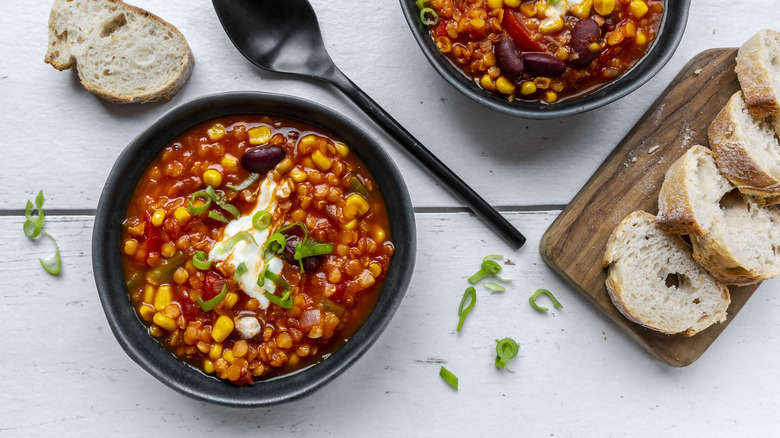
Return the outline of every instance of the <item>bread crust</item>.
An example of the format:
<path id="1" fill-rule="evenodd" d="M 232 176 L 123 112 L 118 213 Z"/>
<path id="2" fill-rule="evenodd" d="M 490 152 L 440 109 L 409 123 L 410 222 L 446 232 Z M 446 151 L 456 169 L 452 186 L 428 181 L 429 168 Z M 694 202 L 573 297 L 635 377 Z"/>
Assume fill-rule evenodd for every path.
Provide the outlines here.
<path id="1" fill-rule="evenodd" d="M 765 29 L 760 31 L 743 44 L 738 51 L 736 71 L 741 87 L 745 94 L 746 103 L 755 117 L 761 118 L 780 113 L 780 100 L 778 96 L 779 90 L 775 89 L 772 75 L 780 73 L 773 71 L 771 63 L 770 44 L 780 45 L 780 33 L 769 29 Z"/>
<path id="2" fill-rule="evenodd" d="M 702 225 L 696 220 L 692 195 L 686 181 L 687 169 L 694 164 L 690 163 L 692 152 L 696 147 L 702 153 L 710 154 L 709 150 L 700 145 L 696 145 L 671 165 L 666 174 L 659 194 L 657 222 L 666 232 L 674 234 L 691 234 L 700 235 L 706 232 Z"/>

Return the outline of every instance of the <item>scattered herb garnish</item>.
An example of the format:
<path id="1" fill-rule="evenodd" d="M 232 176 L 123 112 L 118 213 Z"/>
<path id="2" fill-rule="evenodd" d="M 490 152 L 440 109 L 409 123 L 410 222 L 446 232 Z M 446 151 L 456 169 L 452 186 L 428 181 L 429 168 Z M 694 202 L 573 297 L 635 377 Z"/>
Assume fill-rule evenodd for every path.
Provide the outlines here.
<path id="1" fill-rule="evenodd" d="M 208 186 L 205 190 L 206 193 L 212 201 L 218 205 L 219 207 L 228 212 L 236 218 L 239 218 L 241 215 L 239 210 L 234 206 L 224 201 L 224 199 L 222 195 L 216 192 L 216 191 L 212 186 Z"/>
<path id="2" fill-rule="evenodd" d="M 545 294 L 550 298 L 553 303 L 554 307 L 559 309 L 563 307 L 556 299 L 550 291 L 543 289 L 539 289 L 529 298 L 529 302 L 532 307 L 539 311 L 544 312 L 548 311 L 549 309 L 545 307 L 541 307 L 536 304 L 535 299 L 541 294 Z"/>
<path id="3" fill-rule="evenodd" d="M 493 282 L 488 282 L 483 285 L 488 289 L 495 292 L 502 292 L 506 290 L 505 287 Z"/>
<path id="4" fill-rule="evenodd" d="M 190 213 L 194 215 L 198 215 L 208 210 L 210 206 L 212 201 L 205 190 L 201 190 L 193 193 L 190 198 L 187 208 Z M 199 206 L 195 206 L 194 202 L 198 199 L 202 200 L 203 205 Z"/>
<path id="5" fill-rule="evenodd" d="M 481 266 L 480 270 L 469 278 L 468 280 L 471 284 L 475 284 L 486 276 L 486 275 L 491 274 L 501 281 L 507 282 L 512 280 L 502 278 L 497 274 L 501 272 L 502 268 L 496 261 L 492 259 L 500 259 L 504 257 L 501 255 L 489 255 L 485 257 L 484 256 Z"/>
<path id="6" fill-rule="evenodd" d="M 192 264 L 198 269 L 202 270 L 206 270 L 211 269 L 212 261 L 206 259 L 205 253 L 202 251 L 197 251 L 193 256 L 192 260 Z"/>
<path id="7" fill-rule="evenodd" d="M 283 308 L 287 309 L 291 309 L 293 306 L 293 299 L 289 291 L 285 292 L 281 297 L 276 296 L 268 291 L 265 291 L 265 295 L 267 299 L 273 303 L 278 305 Z"/>
<path id="8" fill-rule="evenodd" d="M 476 300 L 476 291 L 474 287 L 468 287 L 465 291 L 461 302 L 459 307 L 458 314 L 460 318 L 457 327 L 457 332 L 460 332 L 463 324 L 467 315 L 471 311 L 475 304 Z M 466 303 L 468 297 L 470 301 L 467 307 L 463 308 Z"/>
<path id="9" fill-rule="evenodd" d="M 221 244 L 216 249 L 217 254 L 221 255 L 233 249 L 233 248 L 238 242 L 243 241 L 254 244 L 255 246 L 259 246 L 256 241 L 250 232 L 246 231 L 240 231 Z"/>
<path id="10" fill-rule="evenodd" d="M 44 223 L 45 215 L 42 209 L 44 201 L 44 196 L 41 189 L 35 199 L 35 205 L 28 199 L 25 210 L 25 221 L 23 225 L 23 231 L 26 236 L 31 239 L 37 238 L 41 233 L 51 239 L 55 248 L 55 252 L 53 256 L 45 259 L 39 257 L 39 262 L 45 271 L 53 275 L 58 275 L 61 271 L 61 259 L 59 249 L 55 238 L 48 233 L 42 230 Z M 37 211 L 37 215 L 33 215 L 33 211 Z"/>
<path id="11" fill-rule="evenodd" d="M 432 26 L 438 24 L 439 20 L 439 16 L 434 9 L 426 7 L 420 10 L 420 18 L 423 24 L 427 26 Z"/>
<path id="12" fill-rule="evenodd" d="M 235 191 L 239 191 L 243 190 L 247 188 L 259 178 L 259 173 L 249 173 L 248 178 L 242 182 L 237 186 L 230 184 L 225 184 L 225 187 L 231 190 Z"/>
<path id="13" fill-rule="evenodd" d="M 236 281 L 240 281 L 240 278 L 248 272 L 248 269 L 245 263 L 246 262 L 241 262 L 234 272 L 234 277 Z"/>
<path id="14" fill-rule="evenodd" d="M 255 229 L 261 231 L 266 229 L 270 226 L 272 219 L 272 215 L 266 211 L 263 210 L 256 212 L 252 219 L 252 223 Z"/>
<path id="15" fill-rule="evenodd" d="M 59 274 L 61 270 L 61 260 L 59 251 L 57 243 L 54 237 L 48 233 L 44 231 L 43 234 L 49 237 L 52 241 L 55 247 L 55 253 L 52 257 L 45 259 L 39 258 L 40 263 L 44 270 L 53 275 Z"/>
<path id="16" fill-rule="evenodd" d="M 519 351 L 519 345 L 511 338 L 507 337 L 497 341 L 496 351 L 497 355 L 495 362 L 497 368 L 504 369 L 508 361 L 516 357 Z"/>
<path id="17" fill-rule="evenodd" d="M 439 374 L 444 381 L 457 391 L 458 389 L 458 377 L 452 373 L 443 366 L 441 366 Z"/>
<path id="18" fill-rule="evenodd" d="M 304 224 L 300 222 L 296 222 L 283 227 L 269 237 L 263 251 L 264 257 L 267 261 L 269 256 L 281 254 L 286 246 L 286 238 L 284 232 L 297 226 L 303 230 L 304 236 L 302 240 L 296 245 L 293 257 L 299 264 L 301 273 L 305 272 L 302 261 L 306 257 L 331 254 L 334 248 L 332 243 L 321 243 L 308 238 L 308 230 Z"/>
<path id="19" fill-rule="evenodd" d="M 202 300 L 202 298 L 198 296 L 198 302 L 201 308 L 205 313 L 213 309 L 225 298 L 227 294 L 227 290 L 226 285 L 223 285 L 222 289 L 219 295 L 207 301 Z"/>
<path id="20" fill-rule="evenodd" d="M 213 210 L 212 210 L 208 212 L 208 217 L 215 220 L 225 223 L 229 223 L 231 221 L 223 215 Z"/>

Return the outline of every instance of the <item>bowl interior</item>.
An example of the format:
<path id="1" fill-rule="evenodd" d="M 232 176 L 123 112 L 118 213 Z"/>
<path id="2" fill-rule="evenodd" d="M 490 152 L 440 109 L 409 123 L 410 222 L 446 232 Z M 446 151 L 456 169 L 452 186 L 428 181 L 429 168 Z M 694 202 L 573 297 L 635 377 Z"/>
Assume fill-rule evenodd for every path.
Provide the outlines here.
<path id="1" fill-rule="evenodd" d="M 590 94 L 576 99 L 550 104 L 540 104 L 518 101 L 510 102 L 479 87 L 439 51 L 419 17 L 419 11 L 416 0 L 400 0 L 403 12 L 414 37 L 426 57 L 436 71 L 458 90 L 474 100 L 490 108 L 511 115 L 531 119 L 549 119 L 577 114 L 595 109 L 612 102 L 634 91 L 653 77 L 670 59 L 682 38 L 687 22 L 690 0 L 667 0 L 665 4 L 664 17 L 658 34 L 648 52 L 632 69 L 614 81 Z"/>
<path id="2" fill-rule="evenodd" d="M 375 139 L 343 116 L 315 103 L 288 96 L 257 93 L 226 93 L 199 98 L 171 110 L 131 142 L 120 155 L 110 173 L 100 199 L 95 220 L 92 246 L 93 268 L 99 296 L 111 329 L 121 346 L 134 361 L 162 382 L 180 393 L 205 401 L 234 407 L 260 407 L 293 400 L 312 393 L 352 365 L 378 338 L 389 322 L 403 298 L 414 268 L 416 243 L 414 217 L 409 194 L 397 167 Z M 142 172 L 161 149 L 183 131 L 201 122 L 222 116 L 237 114 L 267 114 L 296 119 L 318 127 L 347 143 L 360 157 L 377 180 L 387 202 L 395 251 L 383 288 L 373 311 L 363 325 L 349 341 L 324 361 L 295 373 L 243 387 L 239 387 L 207 375 L 176 358 L 152 337 L 137 316 L 125 287 L 120 258 L 120 226 L 129 199 Z"/>

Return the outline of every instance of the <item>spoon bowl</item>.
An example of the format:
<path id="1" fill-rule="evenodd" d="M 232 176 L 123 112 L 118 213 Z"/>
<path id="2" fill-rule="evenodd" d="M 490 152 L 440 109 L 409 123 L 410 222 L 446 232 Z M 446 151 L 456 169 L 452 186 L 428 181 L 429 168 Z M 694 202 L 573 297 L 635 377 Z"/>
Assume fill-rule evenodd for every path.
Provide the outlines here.
<path id="1" fill-rule="evenodd" d="M 399 142 L 409 153 L 431 172 L 475 213 L 479 216 L 514 249 L 519 249 L 525 242 L 525 237 L 488 203 L 337 68 L 325 49 L 315 12 L 307 0 L 212 0 L 216 12 L 226 33 L 238 50 L 255 65 L 269 71 L 307 76 L 329 82 L 340 90 Z"/>

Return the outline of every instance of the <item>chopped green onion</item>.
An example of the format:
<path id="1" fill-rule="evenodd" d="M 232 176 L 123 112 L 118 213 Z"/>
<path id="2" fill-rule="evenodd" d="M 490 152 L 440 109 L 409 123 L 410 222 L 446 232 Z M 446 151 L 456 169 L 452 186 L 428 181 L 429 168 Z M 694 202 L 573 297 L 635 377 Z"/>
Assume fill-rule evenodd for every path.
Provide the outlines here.
<path id="1" fill-rule="evenodd" d="M 236 191 L 240 191 L 247 188 L 258 179 L 260 175 L 257 173 L 249 173 L 249 177 L 237 186 L 230 184 L 225 184 L 226 188 Z"/>
<path id="2" fill-rule="evenodd" d="M 51 239 L 54 244 L 55 248 L 55 253 L 53 257 L 46 259 L 39 259 L 40 263 L 44 270 L 53 275 L 59 274 L 61 269 L 61 261 L 60 254 L 55 238 L 48 233 L 44 231 L 43 234 L 47 236 Z"/>
<path id="3" fill-rule="evenodd" d="M 190 213 L 194 215 L 198 215 L 208 210 L 210 206 L 212 201 L 207 192 L 203 190 L 193 192 L 190 198 L 187 208 Z M 197 199 L 201 199 L 204 203 L 202 206 L 196 207 L 193 202 Z"/>
<path id="4" fill-rule="evenodd" d="M 202 300 L 202 298 L 198 296 L 198 302 L 201 308 L 205 313 L 213 309 L 225 298 L 227 294 L 227 289 L 225 284 L 223 287 L 219 295 L 207 301 Z"/>
<path id="5" fill-rule="evenodd" d="M 208 216 L 210 218 L 224 223 L 228 223 L 231 221 L 230 220 L 221 214 L 217 212 L 212 210 L 213 211 L 209 211 Z"/>
<path id="6" fill-rule="evenodd" d="M 505 287 L 493 282 L 488 282 L 484 284 L 486 288 L 494 292 L 502 292 L 506 290 Z"/>
<path id="7" fill-rule="evenodd" d="M 260 210 L 253 216 L 252 221 L 254 228 L 261 231 L 267 229 L 270 225 L 272 220 L 272 216 L 268 211 Z"/>
<path id="8" fill-rule="evenodd" d="M 264 277 L 269 279 L 275 284 L 280 287 L 286 292 L 291 290 L 291 285 L 285 280 L 276 274 L 266 268 L 264 271 Z"/>
<path id="9" fill-rule="evenodd" d="M 423 24 L 428 26 L 435 25 L 439 22 L 439 17 L 435 10 L 429 7 L 421 8 L 420 14 L 420 18 Z"/>
<path id="10" fill-rule="evenodd" d="M 476 300 L 476 291 L 474 287 L 468 287 L 465 291 L 459 308 L 458 315 L 460 318 L 457 327 L 457 332 L 460 332 L 463 324 L 467 315 L 471 311 L 475 304 Z M 468 297 L 470 297 L 470 301 L 467 307 L 463 308 L 466 303 Z"/>
<path id="11" fill-rule="evenodd" d="M 268 260 L 274 256 L 281 254 L 284 250 L 286 246 L 286 240 L 283 234 L 279 232 L 275 232 L 268 238 L 264 246 L 263 251 L 263 259 Z"/>
<path id="12" fill-rule="evenodd" d="M 519 345 L 511 338 L 507 337 L 497 341 L 496 351 L 497 355 L 495 362 L 496 367 L 503 369 L 510 360 L 516 357 L 519 351 Z"/>
<path id="13" fill-rule="evenodd" d="M 224 201 L 224 199 L 222 195 L 216 192 L 216 191 L 212 186 L 208 186 L 205 191 L 210 198 L 221 208 L 227 211 L 236 218 L 240 218 L 240 211 L 234 206 Z"/>
<path id="14" fill-rule="evenodd" d="M 324 255 L 333 253 L 334 248 L 332 243 L 322 243 L 308 239 L 298 243 L 295 248 L 294 259 L 298 261 L 300 266 L 300 272 L 303 273 L 304 269 L 302 259 L 308 257 L 313 256 Z"/>
<path id="15" fill-rule="evenodd" d="M 234 277 L 236 281 L 240 281 L 240 278 L 248 272 L 248 269 L 245 263 L 246 262 L 241 262 L 234 273 Z"/>
<path id="16" fill-rule="evenodd" d="M 255 246 L 259 246 L 251 233 L 247 231 L 240 231 L 221 244 L 216 248 L 216 254 L 221 255 L 233 249 L 233 248 L 238 242 L 243 241 L 254 244 Z"/>
<path id="17" fill-rule="evenodd" d="M 535 300 L 540 294 L 544 294 L 548 296 L 552 300 L 554 307 L 559 309 L 563 307 L 556 299 L 550 291 L 543 289 L 539 289 L 529 298 L 529 302 L 533 308 L 539 311 L 544 312 L 548 311 L 549 309 L 545 307 L 541 307 L 536 304 Z"/>
<path id="18" fill-rule="evenodd" d="M 267 291 L 265 293 L 266 298 L 273 303 L 278 305 L 283 308 L 288 309 L 292 309 L 294 300 L 289 291 L 285 292 L 281 298 Z"/>
<path id="19" fill-rule="evenodd" d="M 427 6 L 425 4 L 430 2 L 430 0 L 417 0 L 417 5 L 418 9 L 422 9 Z"/>
<path id="20" fill-rule="evenodd" d="M 557 5 L 562 0 L 548 0 L 548 3 L 552 5 Z"/>
<path id="21" fill-rule="evenodd" d="M 43 226 L 45 215 L 42 209 L 42 207 L 44 200 L 44 196 L 41 189 L 35 199 L 35 205 L 28 199 L 25 210 L 25 217 L 26 219 L 23 225 L 24 234 L 29 238 L 36 238 L 40 233 Z M 37 215 L 33 217 L 32 213 L 34 209 L 37 210 Z"/>
<path id="22" fill-rule="evenodd" d="M 486 275 L 491 274 L 501 281 L 512 281 L 510 280 L 501 278 L 497 274 L 503 269 L 500 265 L 492 259 L 499 259 L 504 257 L 500 255 L 487 255 L 483 260 L 480 270 L 467 280 L 472 284 L 476 284 L 479 280 L 483 279 Z"/>
<path id="23" fill-rule="evenodd" d="M 211 260 L 207 260 L 204 251 L 198 251 L 193 255 L 192 262 L 193 266 L 200 270 L 207 270 L 211 268 L 212 262 Z"/>
<path id="24" fill-rule="evenodd" d="M 444 381 L 457 391 L 458 389 L 458 378 L 452 373 L 443 366 L 441 366 L 440 371 L 440 375 Z"/>
<path id="25" fill-rule="evenodd" d="M 278 230 L 279 233 L 282 233 L 296 226 L 299 226 L 302 230 L 304 232 L 304 236 L 303 240 L 309 239 L 308 238 L 308 230 L 306 226 L 303 223 L 299 222 L 295 222 L 283 227 Z"/>

